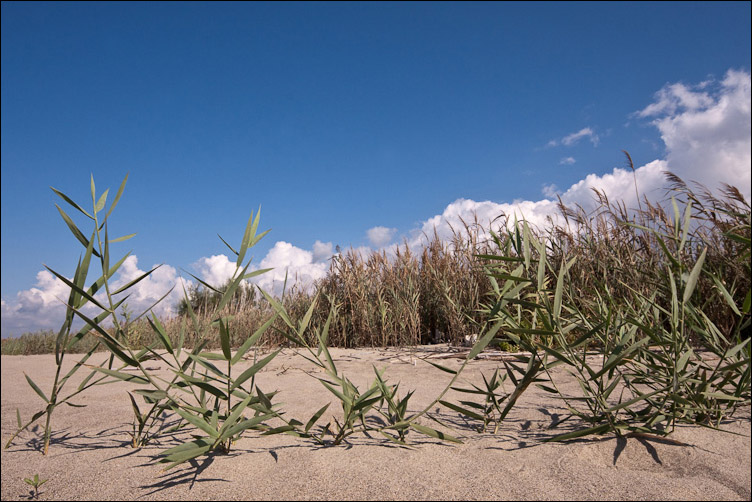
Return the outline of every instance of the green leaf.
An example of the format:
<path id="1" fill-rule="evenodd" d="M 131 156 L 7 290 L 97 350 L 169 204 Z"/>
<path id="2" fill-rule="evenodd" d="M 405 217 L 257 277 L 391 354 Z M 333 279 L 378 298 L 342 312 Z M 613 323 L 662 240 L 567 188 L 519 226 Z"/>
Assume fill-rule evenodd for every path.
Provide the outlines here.
<path id="1" fill-rule="evenodd" d="M 387 439 L 392 442 L 405 447 L 412 449 L 412 447 L 408 444 L 400 440 L 396 437 L 389 434 L 382 430 L 379 430 L 380 435 L 381 434 Z"/>
<path id="2" fill-rule="evenodd" d="M 304 333 L 307 328 L 318 300 L 318 293 L 312 301 L 311 304 L 300 323 L 298 330 L 298 336 L 302 339 L 304 339 Z"/>
<path id="3" fill-rule="evenodd" d="M 240 277 L 244 280 L 246 280 L 263 274 L 272 270 L 274 269 L 272 268 L 268 268 L 264 269 L 261 269 L 250 272 Z"/>
<path id="4" fill-rule="evenodd" d="M 690 298 L 695 288 L 697 281 L 702 270 L 702 267 L 705 259 L 707 248 L 704 248 L 701 254 L 691 272 L 687 281 L 684 292 L 683 297 L 683 303 L 685 304 Z"/>
<path id="5" fill-rule="evenodd" d="M 265 323 L 250 337 L 243 343 L 231 360 L 231 362 L 233 365 L 239 361 L 245 354 L 251 346 L 255 345 L 258 340 L 261 336 L 273 323 L 276 319 L 277 315 L 274 315 Z"/>
<path id="6" fill-rule="evenodd" d="M 423 434 L 439 439 L 443 441 L 448 441 L 460 444 L 462 444 L 462 441 L 450 435 L 441 432 L 431 428 L 414 423 L 410 424 L 410 426 L 417 431 Z"/>
<path id="7" fill-rule="evenodd" d="M 723 400 L 740 401 L 744 400 L 744 398 L 731 395 L 721 392 L 702 392 L 703 395 L 709 398 L 711 398 Z"/>
<path id="8" fill-rule="evenodd" d="M 517 282 L 522 282 L 524 283 L 533 282 L 532 280 L 527 278 L 512 275 L 505 273 L 497 272 L 493 272 L 488 274 L 498 279 L 507 280 Z"/>
<path id="9" fill-rule="evenodd" d="M 227 400 L 227 395 L 222 390 L 202 379 L 191 376 L 184 373 L 179 373 L 180 377 L 184 380 L 184 383 L 177 383 L 176 386 L 181 387 L 191 387 L 189 386 L 197 387 L 217 397 L 222 400 Z"/>
<path id="10" fill-rule="evenodd" d="M 106 215 L 107 219 L 116 206 L 119 201 L 122 194 L 124 190 L 129 174 L 127 173 L 120 185 L 117 193 L 115 198 L 112 203 Z"/>
<path id="11" fill-rule="evenodd" d="M 123 292 L 147 277 L 153 272 L 163 265 L 159 265 L 146 272 L 137 278 L 122 286 L 112 293 L 110 294 L 113 296 Z M 171 287 L 170 291 L 173 289 Z"/>
<path id="12" fill-rule="evenodd" d="M 555 291 L 553 312 L 555 321 L 559 322 L 561 315 L 563 296 L 563 289 L 567 272 L 576 258 L 574 258 L 567 262 L 563 259 L 558 277 Z"/>
<path id="13" fill-rule="evenodd" d="M 104 344 L 120 359 L 129 366 L 138 367 L 139 363 L 123 352 L 120 347 L 122 344 L 115 339 L 96 323 L 78 310 L 74 309 L 77 315 L 97 332 L 93 334 L 101 339 Z"/>
<path id="14" fill-rule="evenodd" d="M 220 236 L 222 235 L 217 234 L 220 239 L 237 257 L 239 253 L 228 243 Z"/>
<path id="15" fill-rule="evenodd" d="M 546 259 L 545 250 L 539 254 L 540 256 L 538 261 L 537 272 L 537 291 L 543 291 L 545 279 Z"/>
<path id="16" fill-rule="evenodd" d="M 95 208 L 95 212 L 99 212 L 105 207 L 106 201 L 107 196 L 109 189 L 106 189 L 97 202 Z"/>
<path id="17" fill-rule="evenodd" d="M 259 289 L 266 299 L 289 327 L 294 330 L 296 329 L 283 306 L 262 289 L 259 286 Z"/>
<path id="18" fill-rule="evenodd" d="M 243 237 L 241 243 L 240 249 L 236 263 L 236 267 L 240 268 L 245 255 L 249 246 L 250 241 L 252 237 L 251 234 L 251 229 L 253 225 L 253 211 L 251 211 Z"/>
<path id="19" fill-rule="evenodd" d="M 51 402 L 50 401 L 42 391 L 24 371 L 24 377 L 25 375 L 26 379 L 29 384 L 33 389 L 45 402 L 49 404 Z"/>
<path id="20" fill-rule="evenodd" d="M 275 414 L 263 414 L 265 415 L 260 415 L 247 420 L 242 421 L 229 429 L 226 433 L 227 437 L 231 437 L 246 429 L 250 428 L 255 427 L 264 421 L 271 418 L 275 416 Z"/>
<path id="21" fill-rule="evenodd" d="M 144 418 L 140 411 L 140 410 L 133 396 L 129 391 L 128 393 L 127 393 L 130 399 L 134 413 L 135 416 L 139 425 L 143 426 L 144 422 Z"/>
<path id="22" fill-rule="evenodd" d="M 219 432 L 215 429 L 201 417 L 192 414 L 178 407 L 171 408 L 179 415 L 187 421 L 209 434 L 212 437 L 216 439 L 219 437 Z"/>
<path id="23" fill-rule="evenodd" d="M 662 249 L 667 257 L 671 262 L 674 268 L 678 269 L 682 266 L 677 259 L 671 254 L 663 239 L 659 236 L 657 232 L 650 230 L 655 234 L 659 244 Z"/>
<path id="24" fill-rule="evenodd" d="M 298 433 L 294 425 L 285 425 L 274 428 L 265 431 L 262 435 L 273 435 L 277 434 L 284 433 L 295 436 L 301 437 L 302 435 Z"/>
<path id="25" fill-rule="evenodd" d="M 213 364 L 205 359 L 211 359 L 224 360 L 222 355 L 215 355 L 208 353 L 203 352 L 198 355 L 191 353 L 188 357 L 192 360 L 206 368 L 216 375 L 223 379 L 227 379 L 227 375 Z"/>
<path id="26" fill-rule="evenodd" d="M 308 432 L 311 428 L 320 418 L 326 410 L 327 410 L 331 403 L 327 403 L 315 413 L 307 423 L 304 430 Z M 19 422 L 20 424 L 20 419 Z"/>
<path id="27" fill-rule="evenodd" d="M 281 350 L 281 348 L 263 359 L 259 361 L 255 364 L 243 372 L 233 383 L 231 389 L 234 389 L 238 387 L 243 383 L 254 375 L 274 358 Z"/>
<path id="28" fill-rule="evenodd" d="M 488 344 L 494 337 L 504 323 L 504 321 L 499 321 L 493 326 L 491 330 L 480 338 L 472 348 L 467 357 L 468 361 L 473 359 L 480 353 L 481 353 Z"/>
<path id="29" fill-rule="evenodd" d="M 452 403 L 446 401 L 440 400 L 439 403 L 463 415 L 473 418 L 477 420 L 484 421 L 484 417 L 474 412 L 461 407 Z"/>
<path id="30" fill-rule="evenodd" d="M 481 259 L 490 260 L 504 261 L 513 262 L 523 262 L 523 258 L 517 257 L 513 257 L 500 255 L 480 254 L 475 254 L 474 256 Z"/>
<path id="31" fill-rule="evenodd" d="M 71 199 L 64 194 L 53 187 L 49 186 L 53 191 L 64 200 L 83 214 L 89 218 L 93 220 L 94 218 L 87 212 Z"/>
<path id="32" fill-rule="evenodd" d="M 272 230 L 270 229 L 269 229 L 254 237 L 251 242 L 249 246 L 253 246 L 257 243 L 266 235 Z"/>
<path id="33" fill-rule="evenodd" d="M 426 358 L 423 358 L 422 360 L 442 371 L 452 374 L 457 374 L 457 371 L 441 365 L 430 360 Z"/>
<path id="34" fill-rule="evenodd" d="M 93 172 L 91 175 L 91 182 L 90 184 L 92 201 L 92 205 L 95 206 L 96 200 L 96 194 L 95 183 L 93 177 Z M 96 208 L 95 210 L 95 215 L 96 213 Z"/>
<path id="35" fill-rule="evenodd" d="M 336 389 L 330 384 L 322 379 L 318 380 L 344 404 L 342 405 L 352 406 L 352 399 Z"/>
<path id="36" fill-rule="evenodd" d="M 44 267 L 72 289 L 78 294 L 82 296 L 91 302 L 102 310 L 109 311 L 109 309 L 97 301 L 94 297 L 90 295 L 84 290 L 80 287 L 72 282 L 62 275 L 50 268 L 46 265 L 43 265 Z"/>
<path id="37" fill-rule="evenodd" d="M 96 367 L 88 365 L 87 366 L 92 368 L 95 371 L 100 372 L 118 379 L 124 381 L 131 382 L 139 384 L 150 384 L 149 380 L 143 377 L 138 375 L 125 373 L 101 367 Z"/>
<path id="38" fill-rule="evenodd" d="M 337 370 L 330 353 L 326 344 L 320 336 L 318 336 L 319 342 L 319 354 L 323 352 L 325 356 L 327 362 L 329 366 L 328 369 L 328 373 L 333 376 L 337 376 Z"/>
<path id="39" fill-rule="evenodd" d="M 169 398 L 168 394 L 163 390 L 141 389 L 137 389 L 133 392 L 142 396 L 146 401 L 151 403 L 155 403 L 163 399 Z"/>
<path id="40" fill-rule="evenodd" d="M 153 321 L 147 317 L 147 320 L 155 333 L 157 334 L 159 338 L 166 350 L 170 353 L 174 352 L 168 335 L 157 317 L 153 312 L 152 315 Z"/>
<path id="41" fill-rule="evenodd" d="M 678 252 L 681 252 L 686 242 L 689 230 L 690 224 L 692 203 L 690 202 L 686 205 L 683 219 L 681 233 L 681 239 L 680 243 L 678 247 Z"/>
<path id="42" fill-rule="evenodd" d="M 593 427 L 579 430 L 564 434 L 556 436 L 552 438 L 545 439 L 544 442 L 566 441 L 567 440 L 594 434 L 601 434 L 607 432 L 610 428 L 610 424 L 604 424 L 597 426 Z"/>
<path id="43" fill-rule="evenodd" d="M 226 419 L 219 432 L 220 441 L 224 441 L 232 435 L 227 434 L 227 431 L 235 425 L 238 421 L 243 411 L 246 409 L 252 398 L 250 394 L 249 396 L 242 401 L 242 402 L 235 406 L 233 411 L 227 419 Z"/>
<path id="44" fill-rule="evenodd" d="M 221 318 L 219 321 L 220 327 L 219 331 L 221 347 L 225 360 L 231 360 L 232 357 L 230 343 L 230 336 L 227 325 Z"/>
<path id="45" fill-rule="evenodd" d="M 540 329 L 518 328 L 507 328 L 505 331 L 509 333 L 522 334 L 526 334 L 542 336 L 553 336 L 557 334 L 555 331 L 544 330 Z"/>
<path id="46" fill-rule="evenodd" d="M 164 470 L 168 470 L 175 466 L 192 459 L 198 457 L 212 449 L 212 442 L 208 441 L 207 438 L 200 438 L 193 441 L 187 442 L 179 446 L 162 451 L 160 454 L 166 457 L 159 461 L 163 463 L 172 462 L 169 466 L 165 467 Z"/>
<path id="47" fill-rule="evenodd" d="M 136 233 L 132 233 L 127 235 L 116 238 L 109 241 L 111 243 L 122 242 L 128 240 L 137 235 Z"/>

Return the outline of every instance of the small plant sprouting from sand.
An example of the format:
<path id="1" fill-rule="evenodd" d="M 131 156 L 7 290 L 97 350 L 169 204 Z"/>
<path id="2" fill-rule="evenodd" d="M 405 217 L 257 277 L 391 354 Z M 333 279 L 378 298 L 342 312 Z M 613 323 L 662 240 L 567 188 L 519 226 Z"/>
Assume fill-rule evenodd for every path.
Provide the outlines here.
<path id="1" fill-rule="evenodd" d="M 39 497 L 39 489 L 42 485 L 48 481 L 48 479 L 40 479 L 39 474 L 35 474 L 32 478 L 24 478 L 24 482 L 28 484 L 33 487 L 33 491 L 30 492 L 29 498 L 38 499 Z"/>

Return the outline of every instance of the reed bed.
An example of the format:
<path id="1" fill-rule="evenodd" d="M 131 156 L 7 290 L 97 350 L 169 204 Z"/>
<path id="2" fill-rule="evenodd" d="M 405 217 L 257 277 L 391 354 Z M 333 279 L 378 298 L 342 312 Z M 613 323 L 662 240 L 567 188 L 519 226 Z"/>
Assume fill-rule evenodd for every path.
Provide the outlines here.
<path id="1" fill-rule="evenodd" d="M 638 208 L 626 208 L 621 201 L 610 201 L 604 193 L 594 191 L 598 206 L 591 211 L 559 204 L 560 220 L 542 229 L 530 229 L 547 244 L 546 252 L 555 270 L 565 256 L 575 260 L 568 277 L 583 309 L 601 284 L 608 284 L 613 301 L 632 306 L 636 296 L 648 294 L 664 281 L 662 276 L 672 263 L 662 246 L 681 264 L 694 263 L 704 248 L 706 273 L 699 278 L 696 295 L 703 300 L 703 311 L 727 339 L 737 330 L 749 334 L 749 315 L 739 316 L 732 305 L 742 305 L 750 288 L 749 252 L 743 241 L 749 238 L 749 206 L 736 188 L 727 187 L 719 198 L 702 187 L 693 190 L 677 177 L 669 174 L 672 186 L 663 206 L 642 199 Z M 484 321 L 483 310 L 493 296 L 492 280 L 481 257 L 494 253 L 495 245 L 485 229 L 475 222 L 455 231 L 448 242 L 434 234 L 421 249 L 413 250 L 405 243 L 389 255 L 384 251 L 364 255 L 351 249 L 332 256 L 328 275 L 308 289 L 290 287 L 281 300 L 293 316 L 303 316 L 317 295 L 327 300 L 319 303 L 312 315 L 311 325 L 321 327 L 328 317 L 330 303 L 338 307 L 331 326 L 329 344 L 339 347 L 407 346 L 442 342 L 458 345 L 479 332 Z M 255 332 L 274 311 L 252 284 L 242 283 L 221 313 L 233 316 L 238 333 Z M 171 340 L 177 340 L 189 301 L 200 322 L 207 326 L 226 284 L 214 290 L 198 283 L 176 307 L 177 317 L 161 319 Z M 37 354 L 54 352 L 56 333 L 45 331 L 2 340 L 2 354 Z M 127 305 L 120 312 L 130 343 L 147 345 L 158 340 L 144 318 L 131 323 Z M 279 319 L 263 343 L 273 346 L 289 342 L 277 332 L 284 327 Z M 692 223 L 682 240 L 658 239 L 657 235 L 672 235 L 684 219 Z M 85 352 L 97 343 L 93 336 L 85 336 L 73 350 Z M 220 341 L 216 333 L 207 341 L 207 349 L 219 349 Z M 185 343 L 190 346 L 204 342 L 191 330 Z M 732 300 L 730 303 L 717 287 L 721 283 Z M 242 338 L 231 339 L 233 348 L 242 344 Z M 508 341 L 502 348 L 515 349 Z M 511 236 L 498 235 L 503 242 Z"/>

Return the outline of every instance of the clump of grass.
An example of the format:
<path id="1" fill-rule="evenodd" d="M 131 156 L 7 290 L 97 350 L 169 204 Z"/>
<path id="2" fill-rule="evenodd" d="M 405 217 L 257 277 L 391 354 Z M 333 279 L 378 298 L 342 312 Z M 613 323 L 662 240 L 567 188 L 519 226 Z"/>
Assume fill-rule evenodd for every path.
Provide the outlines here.
<path id="1" fill-rule="evenodd" d="M 631 215 L 621 206 L 611 206 L 601 193 L 601 207 L 595 217 L 561 207 L 568 221 L 577 223 L 574 230 L 558 226 L 539 238 L 524 221 L 503 237 L 493 236 L 499 251 L 485 257 L 496 297 L 486 308 L 489 317 L 502 323 L 504 336 L 531 353 L 523 357 L 528 365 L 501 413 L 500 420 L 532 382 L 563 400 L 572 414 L 585 422 L 586 427 L 551 439 L 562 440 L 609 432 L 619 434 L 671 434 L 677 422 L 699 423 L 717 427 L 723 418 L 750 401 L 750 341 L 743 331 L 749 294 L 740 302 L 739 284 L 749 292 L 748 277 L 731 280 L 718 274 L 719 263 L 707 263 L 711 251 L 718 260 L 725 242 L 745 257 L 749 248 L 749 206 L 729 187 L 727 206 L 713 201 L 714 207 L 728 216 L 725 220 L 716 215 L 710 225 L 703 225 L 706 208 L 693 206 L 698 197 L 685 187 L 684 202 L 672 198 L 673 219 L 645 200 L 646 210 Z M 578 380 L 582 394 L 577 397 L 563 394 L 550 371 L 561 364 Z M 706 311 L 725 311 L 733 317 L 725 334 Z M 449 407 L 473 418 L 483 418 L 477 412 L 449 403 Z M 723 266 L 725 271 L 739 269 L 739 264 Z M 725 256 L 724 261 L 737 261 L 737 256 Z M 598 365 L 587 358 L 598 357 Z"/>
<path id="2" fill-rule="evenodd" d="M 250 260 L 243 264 L 247 253 L 268 231 L 257 234 L 260 212 L 254 217 L 252 213 L 237 251 L 223 240 L 237 257 L 236 270 L 224 289 L 218 289 L 193 276 L 197 280 L 220 297 L 211 314 L 217 317 L 207 327 L 194 312 L 189 292 L 185 292 L 184 305 L 200 340 L 181 362 L 182 351 L 185 341 L 185 323 L 176 345 L 173 344 L 164 327 L 155 315 L 148 321 L 160 343 L 161 353 L 150 347 L 143 349 L 167 365 L 174 376 L 169 381 L 153 374 L 141 364 L 141 360 L 132 356 L 134 349 L 124 340 L 103 335 L 109 348 L 118 355 L 124 364 L 139 370 L 140 375 L 100 368 L 95 370 L 124 381 L 139 383 L 149 386 L 134 391 L 153 407 L 146 413 L 142 413 L 135 399 L 130 395 L 135 417 L 133 437 L 135 447 L 153 437 L 152 429 L 156 416 L 169 409 L 182 419 L 174 431 L 190 425 L 200 432 L 193 439 L 161 452 L 161 461 L 167 463 L 167 469 L 213 452 L 227 453 L 246 429 L 262 429 L 264 420 L 280 416 L 271 402 L 272 393 L 267 395 L 255 385 L 255 375 L 278 354 L 278 350 L 257 361 L 249 368 L 239 374 L 233 374 L 233 367 L 240 362 L 274 321 L 273 317 L 243 341 L 239 349 L 233 355 L 231 346 L 233 317 L 221 315 L 246 280 L 269 270 L 265 269 L 249 272 Z M 205 351 L 208 341 L 203 331 L 217 329 L 222 354 Z M 255 413 L 250 419 L 242 414 L 250 409 Z M 224 363 L 224 369 L 217 365 L 217 361 Z"/>

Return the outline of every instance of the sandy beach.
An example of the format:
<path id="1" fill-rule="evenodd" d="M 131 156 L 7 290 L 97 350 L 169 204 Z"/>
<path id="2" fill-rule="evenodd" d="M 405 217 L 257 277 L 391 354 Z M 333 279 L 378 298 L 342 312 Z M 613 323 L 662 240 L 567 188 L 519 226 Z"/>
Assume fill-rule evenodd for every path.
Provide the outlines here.
<path id="1" fill-rule="evenodd" d="M 133 449 L 129 444 L 133 412 L 126 392 L 139 386 L 118 382 L 89 389 L 73 401 L 85 408 L 61 406 L 53 414 L 53 437 L 48 457 L 41 454 L 43 421 L 17 438 L 9 449 L 2 449 L 2 500 L 29 499 L 31 487 L 22 480 L 36 475 L 48 480 L 40 489 L 39 500 L 103 500 L 396 499 L 507 500 L 750 500 L 750 411 L 747 407 L 722 426 L 734 435 L 696 426 L 679 426 L 670 441 L 640 438 L 591 437 L 566 443 L 542 443 L 545 439 L 582 426 L 573 419 L 554 427 L 567 413 L 562 404 L 540 389 L 530 387 L 495 434 L 476 432 L 477 424 L 444 407 L 436 414 L 464 444 L 441 443 L 412 431 L 408 437 L 415 448 L 408 449 L 389 443 L 379 435 L 357 434 L 341 446 L 323 447 L 309 440 L 283 435 L 263 436 L 258 432 L 248 431 L 229 454 L 204 457 L 163 472 L 164 464 L 155 463 L 158 453 L 190 435 L 166 435 L 143 448 Z M 338 368 L 363 390 L 373 381 L 373 366 L 384 368 L 389 383 L 401 382 L 400 394 L 415 389 L 409 408 L 415 412 L 430 404 L 452 377 L 419 359 L 450 350 L 445 345 L 412 349 L 332 349 Z M 304 422 L 333 397 L 316 378 L 317 369 L 291 349 L 285 349 L 257 376 L 257 383 L 264 392 L 279 390 L 274 402 L 281 403 L 288 415 Z M 55 376 L 54 355 L 35 356 L 2 356 L 2 439 L 4 444 L 16 429 L 16 408 L 26 421 L 43 403 L 25 381 L 24 371 L 47 393 Z M 462 374 L 464 382 L 481 383 L 481 372 L 488 375 L 502 363 L 489 358 L 473 361 Z M 437 362 L 452 368 L 460 367 L 460 358 L 444 358 Z M 342 411 L 334 402 L 321 422 Z M 446 399 L 453 402 L 468 398 L 451 390 Z M 165 371 L 165 363 L 148 363 L 154 371 Z M 69 391 L 87 374 L 79 371 Z M 65 368 L 70 368 L 77 359 L 68 355 Z M 570 391 L 575 392 L 578 384 L 572 379 Z M 165 416 L 166 424 L 175 417 Z"/>

